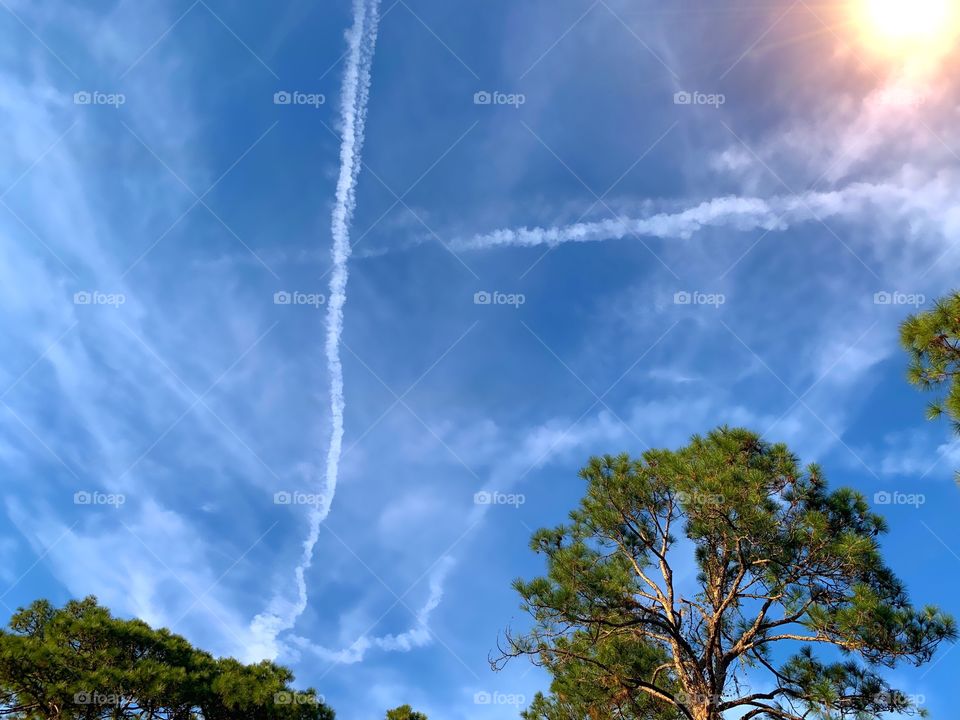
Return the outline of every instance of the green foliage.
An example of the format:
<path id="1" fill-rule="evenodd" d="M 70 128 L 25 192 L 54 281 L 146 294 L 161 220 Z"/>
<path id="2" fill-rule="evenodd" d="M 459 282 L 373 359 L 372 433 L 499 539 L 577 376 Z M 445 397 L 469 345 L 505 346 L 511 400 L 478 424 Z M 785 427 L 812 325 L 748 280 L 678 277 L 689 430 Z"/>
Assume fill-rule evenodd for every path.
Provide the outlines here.
<path id="1" fill-rule="evenodd" d="M 886 530 L 883 518 L 871 512 L 861 494 L 848 489 L 829 491 L 817 466 L 802 467 L 784 445 L 769 445 L 748 430 L 721 428 L 677 451 L 650 450 L 637 461 L 626 456 L 594 458 L 581 473 L 588 491 L 567 525 L 535 533 L 531 548 L 547 560 L 546 576 L 514 583 L 534 624 L 528 634 L 509 635 L 495 667 L 520 654 L 549 669 L 554 677 L 551 697 L 539 696 L 524 716 L 529 720 L 669 719 L 718 720 L 727 712 L 749 718 L 864 720 L 888 713 L 920 713 L 903 693 L 889 687 L 879 670 L 902 663 L 927 663 L 942 641 L 956 637 L 954 620 L 934 608 L 914 609 L 902 584 L 881 558 L 878 537 Z M 677 562 L 686 553 L 697 572 L 695 581 L 680 583 Z M 763 692 L 749 690 L 747 671 L 766 675 Z M 824 648 L 827 659 L 817 657 L 814 648 Z"/>
<path id="2" fill-rule="evenodd" d="M 928 408 L 928 418 L 933 419 L 946 415 L 960 434 L 960 292 L 955 291 L 935 303 L 932 309 L 918 313 L 908 318 L 901 326 L 900 332 L 901 344 L 909 354 L 908 378 L 911 383 L 924 390 L 935 390 L 946 386 L 944 395 L 930 404 Z"/>
<path id="3" fill-rule="evenodd" d="M 387 712 L 386 716 L 386 720 L 428 720 L 426 715 L 413 711 L 410 705 L 404 705 Z"/>
<path id="4" fill-rule="evenodd" d="M 524 720 L 633 720 L 644 718 L 680 718 L 679 714 L 667 704 L 643 693 L 630 692 L 617 682 L 617 678 L 652 675 L 667 659 L 665 654 L 657 647 L 638 639 L 617 636 L 605 637 L 579 632 L 568 638 L 557 638 L 564 654 L 587 658 L 582 661 L 563 660 L 561 654 L 543 656 L 542 663 L 552 672 L 551 695 L 538 694 L 528 710 L 521 714 Z"/>
<path id="5" fill-rule="evenodd" d="M 166 630 L 155 630 L 142 621 L 116 619 L 91 596 L 57 609 L 43 599 L 18 612 L 11 618 L 9 631 L 0 631 L 0 715 L 25 720 L 121 720 L 132 719 L 169 720 L 241 720 L 333 720 L 334 714 L 312 690 L 298 692 L 289 687 L 294 677 L 288 669 L 266 661 L 249 666 L 232 659 L 217 659 L 191 646 L 185 639 Z"/>

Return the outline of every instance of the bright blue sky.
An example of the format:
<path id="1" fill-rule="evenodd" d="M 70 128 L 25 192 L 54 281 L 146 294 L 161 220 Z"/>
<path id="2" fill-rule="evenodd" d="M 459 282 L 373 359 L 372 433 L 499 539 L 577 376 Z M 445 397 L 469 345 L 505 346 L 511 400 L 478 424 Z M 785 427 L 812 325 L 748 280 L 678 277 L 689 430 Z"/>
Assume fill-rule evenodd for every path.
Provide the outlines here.
<path id="1" fill-rule="evenodd" d="M 923 506 L 881 506 L 893 528 L 884 545 L 918 603 L 936 602 L 960 615 L 951 581 L 960 569 L 959 494 L 950 477 L 960 455 L 945 426 L 923 421 L 924 398 L 905 386 L 895 327 L 912 306 L 874 303 L 878 291 L 936 297 L 955 284 L 958 166 L 956 58 L 920 67 L 874 53 L 844 23 L 840 5 L 694 1 L 672 4 L 618 0 L 384 1 L 359 182 L 343 339 L 346 431 L 339 486 L 305 579 L 310 603 L 291 631 L 266 635 L 253 618 L 297 599 L 293 573 L 308 526 L 308 507 L 274 504 L 275 492 L 321 493 L 331 421 L 323 307 L 274 305 L 275 292 L 329 293 L 331 215 L 340 165 L 339 102 L 352 9 L 348 0 L 231 3 L 224 0 L 66 3 L 5 0 L 0 4 L 0 239 L 0 454 L 4 469 L 0 562 L 3 614 L 42 595 L 57 601 L 92 593 L 117 611 L 168 626 L 217 653 L 279 659 L 320 690 L 344 719 L 379 717 L 386 708 L 408 701 L 436 718 L 516 718 L 517 707 L 474 704 L 476 692 L 532 696 L 548 679 L 520 661 L 493 675 L 485 661 L 505 625 L 523 622 L 510 581 L 540 568 L 526 547 L 532 528 L 560 522 L 583 490 L 575 472 L 589 455 L 674 445 L 721 423 L 744 424 L 822 464 L 832 484 L 925 495 Z M 895 674 L 940 717 L 949 711 L 958 657 L 955 650 L 929 668 Z M 481 491 L 523 494 L 520 507 L 476 505 L 474 494 Z M 521 307 L 474 304 L 482 291 L 524 295 Z M 75 504 L 77 492 L 124 495 L 123 507 Z M 279 91 L 323 94 L 323 105 L 276 105 Z M 522 106 L 473 103 L 483 91 L 524 95 Z M 683 91 L 724 95 L 721 106 L 675 104 Z M 553 229 L 592 241 L 524 247 Z M 675 303 L 681 292 L 724 295 L 722 306 Z M 123 305 L 75 303 L 81 292 L 124 296 Z M 91 105 L 74 103 L 77 92 L 99 92 Z M 96 104 L 119 92 L 123 105 Z"/>

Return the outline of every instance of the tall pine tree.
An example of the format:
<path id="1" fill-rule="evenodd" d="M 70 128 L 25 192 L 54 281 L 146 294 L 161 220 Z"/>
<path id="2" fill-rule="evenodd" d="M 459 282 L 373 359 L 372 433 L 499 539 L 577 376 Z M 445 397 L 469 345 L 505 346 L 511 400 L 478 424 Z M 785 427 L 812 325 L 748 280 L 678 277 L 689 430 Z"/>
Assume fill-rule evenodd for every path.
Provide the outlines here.
<path id="1" fill-rule="evenodd" d="M 721 428 L 677 451 L 651 450 L 637 460 L 626 456 L 594 458 L 580 474 L 587 484 L 586 494 L 566 525 L 536 532 L 531 547 L 546 558 L 547 575 L 514 584 L 534 622 L 526 634 L 509 633 L 494 666 L 523 655 L 548 668 L 555 678 L 551 698 L 539 697 L 525 717 L 545 720 L 595 718 L 681 718 L 685 720 L 720 720 L 725 716 L 787 720 L 863 720 L 891 713 L 922 712 L 906 693 L 891 686 L 883 670 L 902 663 L 924 664 L 943 641 L 957 636 L 953 620 L 934 607 L 914 608 L 902 583 L 882 559 L 878 539 L 885 531 L 884 519 L 870 511 L 864 498 L 852 489 L 829 490 L 818 466 L 802 467 L 784 445 L 770 445 L 748 430 Z"/>

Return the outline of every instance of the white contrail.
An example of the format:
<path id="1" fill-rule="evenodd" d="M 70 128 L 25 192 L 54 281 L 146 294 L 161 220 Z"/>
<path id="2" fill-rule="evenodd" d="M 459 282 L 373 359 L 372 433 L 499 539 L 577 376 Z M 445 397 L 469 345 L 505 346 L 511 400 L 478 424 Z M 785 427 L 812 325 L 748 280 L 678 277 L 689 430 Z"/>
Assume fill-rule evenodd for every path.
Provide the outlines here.
<path id="1" fill-rule="evenodd" d="M 312 564 L 314 550 L 319 538 L 320 526 L 329 514 L 336 490 L 344 429 L 344 391 L 340 350 L 351 244 L 349 234 L 356 203 L 356 186 L 360 170 L 372 68 L 380 17 L 380 0 L 354 0 L 354 23 L 347 35 L 349 48 L 341 95 L 341 126 L 340 169 L 331 224 L 333 242 L 332 253 L 332 268 L 328 301 L 325 349 L 330 377 L 330 396 L 332 427 L 326 462 L 325 485 L 321 503 L 313 508 L 309 520 L 309 532 L 303 543 L 301 559 L 295 571 L 298 596 L 295 605 L 276 596 L 268 611 L 257 616 L 252 623 L 252 628 L 261 640 L 266 655 L 277 655 L 276 638 L 280 632 L 292 628 L 297 618 L 305 611 L 308 601 L 305 574 Z"/>
<path id="2" fill-rule="evenodd" d="M 885 207 L 888 203 L 902 204 L 907 198 L 894 186 L 885 184 L 855 183 L 836 191 L 816 192 L 766 198 L 730 196 L 711 199 L 694 206 L 673 212 L 663 212 L 642 217 L 618 217 L 607 220 L 582 222 L 563 226 L 503 229 L 452 241 L 451 248 L 457 251 L 477 250 L 501 246 L 523 246 L 554 245 L 571 242 L 595 242 L 632 236 L 687 239 L 704 228 L 721 226 L 746 231 L 758 229 L 783 230 L 795 223 L 858 212 L 869 206 Z"/>
<path id="3" fill-rule="evenodd" d="M 327 328 L 325 348 L 330 376 L 330 393 L 332 428 L 326 463 L 326 483 L 322 504 L 311 512 L 309 535 L 304 542 L 302 563 L 296 570 L 301 613 L 307 602 L 304 572 L 310 567 L 321 524 L 329 513 L 336 490 L 344 429 L 344 391 L 340 348 L 351 245 L 349 233 L 356 202 L 356 187 L 360 169 L 369 94 L 371 70 L 378 29 L 380 0 L 354 0 L 355 24 L 352 31 L 350 56 L 342 91 L 341 164 L 332 219 L 332 268 L 327 313 Z"/>
<path id="4" fill-rule="evenodd" d="M 446 556 L 437 563 L 430 577 L 429 584 L 429 596 L 423 606 L 415 614 L 415 623 L 410 629 L 398 634 L 389 634 L 381 636 L 372 636 L 368 634 L 373 627 L 359 637 L 348 647 L 337 649 L 331 649 L 314 643 L 304 638 L 295 635 L 290 637 L 291 644 L 299 649 L 309 651 L 326 662 L 341 664 L 355 664 L 363 661 L 370 649 L 378 649 L 384 652 L 397 652 L 404 653 L 429 645 L 435 636 L 429 625 L 432 614 L 439 606 L 443 598 L 444 592 L 443 586 L 446 576 L 453 566 L 453 560 Z M 401 603 L 402 599 L 398 597 L 397 604 Z M 409 609 L 404 602 L 404 607 Z"/>

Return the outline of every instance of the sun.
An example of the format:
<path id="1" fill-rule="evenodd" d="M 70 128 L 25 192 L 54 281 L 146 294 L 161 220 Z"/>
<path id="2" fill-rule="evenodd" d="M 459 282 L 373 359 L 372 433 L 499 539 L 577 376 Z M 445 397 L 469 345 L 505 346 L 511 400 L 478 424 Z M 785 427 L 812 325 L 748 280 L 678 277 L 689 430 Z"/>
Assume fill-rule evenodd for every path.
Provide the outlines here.
<path id="1" fill-rule="evenodd" d="M 870 44 L 882 51 L 937 54 L 948 49 L 957 39 L 960 16 L 957 6 L 958 0 L 860 0 L 860 6 L 857 11 L 858 23 L 862 25 Z"/>

